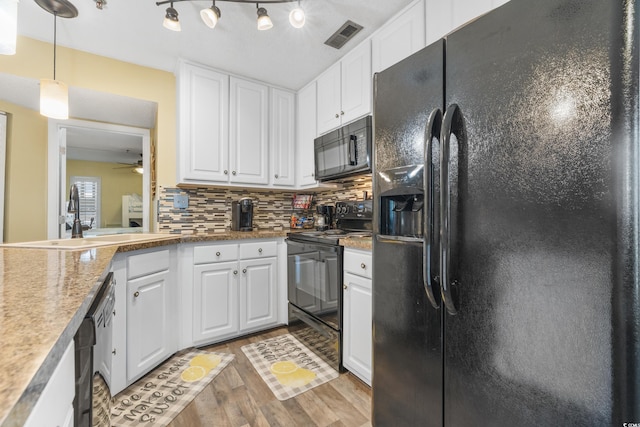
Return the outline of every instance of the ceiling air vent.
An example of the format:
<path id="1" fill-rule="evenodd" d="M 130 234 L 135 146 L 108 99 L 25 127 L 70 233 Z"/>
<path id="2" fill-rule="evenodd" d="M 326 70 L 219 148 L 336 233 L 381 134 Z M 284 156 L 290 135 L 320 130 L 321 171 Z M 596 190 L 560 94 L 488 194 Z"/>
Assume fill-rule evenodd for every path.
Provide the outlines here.
<path id="1" fill-rule="evenodd" d="M 334 48 L 339 49 L 345 45 L 349 40 L 363 28 L 362 26 L 353 22 L 348 19 L 325 43 L 325 44 Z"/>

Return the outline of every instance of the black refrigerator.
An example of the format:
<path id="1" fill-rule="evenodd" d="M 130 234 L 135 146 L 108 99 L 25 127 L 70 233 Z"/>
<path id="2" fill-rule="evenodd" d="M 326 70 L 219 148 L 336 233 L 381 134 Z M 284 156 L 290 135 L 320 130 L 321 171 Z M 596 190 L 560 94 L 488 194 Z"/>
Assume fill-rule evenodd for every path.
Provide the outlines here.
<path id="1" fill-rule="evenodd" d="M 373 365 L 372 419 L 374 426 L 617 426 L 640 421 L 640 286 L 638 282 L 639 150 L 638 4 L 631 0 L 512 0 L 375 76 L 374 112 Z"/>

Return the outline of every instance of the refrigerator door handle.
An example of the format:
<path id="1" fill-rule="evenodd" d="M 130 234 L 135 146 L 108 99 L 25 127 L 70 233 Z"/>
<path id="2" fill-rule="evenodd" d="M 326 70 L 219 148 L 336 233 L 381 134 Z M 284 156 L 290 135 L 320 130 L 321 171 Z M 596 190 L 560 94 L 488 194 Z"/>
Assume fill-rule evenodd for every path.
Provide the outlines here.
<path id="1" fill-rule="evenodd" d="M 423 228 L 424 232 L 423 247 L 423 284 L 428 298 L 432 306 L 437 309 L 440 308 L 441 300 L 438 285 L 437 267 L 433 268 L 437 263 L 437 235 L 438 231 L 434 226 L 434 213 L 435 181 L 437 178 L 434 173 L 433 157 L 434 149 L 434 143 L 439 145 L 442 122 L 442 113 L 440 109 L 435 109 L 431 112 L 425 132 L 424 165 L 424 183 L 425 211 Z"/>
<path id="2" fill-rule="evenodd" d="M 440 166 L 440 259 L 441 293 L 442 299 L 448 312 L 453 315 L 458 312 L 457 295 L 456 288 L 458 284 L 451 280 L 452 273 L 451 268 L 451 195 L 449 169 L 450 163 L 451 135 L 455 134 L 459 145 L 466 139 L 462 114 L 457 104 L 452 104 L 446 110 L 443 121 L 441 139 Z"/>

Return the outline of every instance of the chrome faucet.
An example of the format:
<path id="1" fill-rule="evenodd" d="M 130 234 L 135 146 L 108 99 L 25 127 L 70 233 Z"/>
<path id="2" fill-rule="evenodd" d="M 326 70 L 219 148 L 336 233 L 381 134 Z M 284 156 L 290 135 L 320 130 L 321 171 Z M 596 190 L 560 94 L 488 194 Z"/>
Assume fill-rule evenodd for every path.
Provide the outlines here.
<path id="1" fill-rule="evenodd" d="M 80 219 L 80 206 L 79 193 L 76 184 L 72 184 L 70 188 L 69 199 L 69 203 L 67 209 L 67 213 L 75 213 L 75 216 L 72 229 L 72 238 L 82 238 L 83 234 L 82 227 Z"/>

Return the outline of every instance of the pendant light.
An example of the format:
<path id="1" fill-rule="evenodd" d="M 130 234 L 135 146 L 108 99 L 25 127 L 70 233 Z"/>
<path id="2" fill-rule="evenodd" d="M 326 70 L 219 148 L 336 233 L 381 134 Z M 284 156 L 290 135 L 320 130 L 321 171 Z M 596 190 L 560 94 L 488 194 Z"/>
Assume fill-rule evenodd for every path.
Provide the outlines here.
<path id="1" fill-rule="evenodd" d="M 260 7 L 258 3 L 256 3 L 258 19 L 257 20 L 257 29 L 261 31 L 267 30 L 272 28 L 273 24 L 270 18 L 267 13 L 267 9 Z"/>
<path id="2" fill-rule="evenodd" d="M 215 28 L 218 21 L 221 16 L 221 12 L 219 8 L 215 4 L 215 0 L 210 8 L 202 9 L 200 13 L 201 18 L 205 24 L 211 29 Z"/>
<path id="3" fill-rule="evenodd" d="M 57 17 L 72 18 L 78 16 L 78 11 L 71 3 L 66 0 L 35 0 L 41 7 L 54 15 L 54 38 L 53 75 L 53 79 L 40 79 L 40 113 L 47 117 L 64 120 L 68 118 L 68 88 L 66 84 L 60 81 L 56 80 L 56 62 L 57 40 Z"/>
<path id="4" fill-rule="evenodd" d="M 170 2 L 170 7 L 166 9 L 166 14 L 163 22 L 163 26 L 168 29 L 173 31 L 180 32 L 181 30 L 181 26 L 178 18 L 178 14 L 177 10 L 173 8 L 173 2 Z"/>
<path id="5" fill-rule="evenodd" d="M 301 28 L 304 26 L 305 22 L 305 15 L 304 11 L 300 8 L 300 3 L 298 0 L 298 6 L 291 11 L 289 15 L 289 21 L 291 25 L 295 28 Z"/>
<path id="6" fill-rule="evenodd" d="M 16 52 L 17 26 L 17 6 L 18 0 L 0 0 L 0 54 L 7 55 L 14 55 Z"/>
<path id="7" fill-rule="evenodd" d="M 68 119 L 68 88 L 65 83 L 56 80 L 56 36 L 57 30 L 56 26 L 57 18 L 57 13 L 54 12 L 54 56 L 53 79 L 48 79 L 44 78 L 40 80 L 40 114 L 51 118 L 64 120 Z"/>

